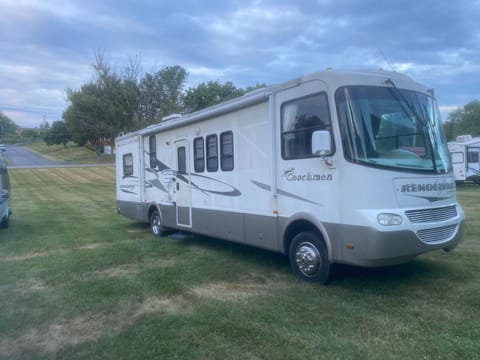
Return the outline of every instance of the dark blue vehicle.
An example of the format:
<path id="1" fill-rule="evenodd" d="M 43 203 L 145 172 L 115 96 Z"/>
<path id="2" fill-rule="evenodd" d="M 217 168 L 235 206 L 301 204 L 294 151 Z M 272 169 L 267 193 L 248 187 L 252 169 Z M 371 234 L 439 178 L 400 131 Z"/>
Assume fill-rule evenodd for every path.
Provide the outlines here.
<path id="1" fill-rule="evenodd" d="M 11 213 L 11 191 L 8 173 L 6 163 L 4 159 L 0 156 L 0 228 L 7 228 L 9 225 L 9 220 Z"/>

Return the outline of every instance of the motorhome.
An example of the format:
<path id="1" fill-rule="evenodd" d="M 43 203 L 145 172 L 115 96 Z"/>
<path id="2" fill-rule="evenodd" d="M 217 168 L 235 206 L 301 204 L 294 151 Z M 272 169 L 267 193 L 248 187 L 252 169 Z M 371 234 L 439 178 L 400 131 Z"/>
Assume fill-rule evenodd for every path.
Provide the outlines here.
<path id="1" fill-rule="evenodd" d="M 455 181 L 460 184 L 466 181 L 471 181 L 480 185 L 480 137 L 472 137 L 472 135 L 460 135 L 462 136 L 457 136 L 456 141 L 448 143 L 448 147 L 451 157 Z"/>
<path id="2" fill-rule="evenodd" d="M 9 221 L 11 213 L 10 192 L 11 191 L 7 167 L 6 162 L 0 154 L 0 228 L 7 228 L 9 225 Z"/>
<path id="3" fill-rule="evenodd" d="M 325 283 L 331 279 L 336 263 L 366 266 L 382 266 L 406 262 L 418 255 L 436 249 L 452 250 L 462 238 L 464 214 L 456 199 L 455 184 L 447 147 L 433 91 L 401 74 L 384 71 L 362 72 L 340 72 L 328 70 L 254 91 L 227 102 L 188 115 L 174 115 L 157 124 L 116 138 L 116 188 L 118 212 L 127 217 L 150 224 L 151 232 L 158 237 L 167 228 L 224 239 L 281 253 L 289 257 L 292 270 L 299 277 L 309 281 Z"/>

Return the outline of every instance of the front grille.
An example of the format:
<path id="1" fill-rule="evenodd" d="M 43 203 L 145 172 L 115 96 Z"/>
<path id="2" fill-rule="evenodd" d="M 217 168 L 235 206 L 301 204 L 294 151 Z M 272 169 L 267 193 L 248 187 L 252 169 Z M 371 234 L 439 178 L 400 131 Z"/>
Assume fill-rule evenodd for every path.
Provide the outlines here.
<path id="1" fill-rule="evenodd" d="M 458 225 L 451 225 L 449 226 L 441 227 L 421 230 L 417 231 L 417 235 L 422 241 L 428 243 L 448 241 L 455 233 Z"/>
<path id="2" fill-rule="evenodd" d="M 424 223 L 444 221 L 451 219 L 457 216 L 457 211 L 456 206 L 451 206 L 438 208 L 415 210 L 406 211 L 406 215 L 412 223 Z"/>

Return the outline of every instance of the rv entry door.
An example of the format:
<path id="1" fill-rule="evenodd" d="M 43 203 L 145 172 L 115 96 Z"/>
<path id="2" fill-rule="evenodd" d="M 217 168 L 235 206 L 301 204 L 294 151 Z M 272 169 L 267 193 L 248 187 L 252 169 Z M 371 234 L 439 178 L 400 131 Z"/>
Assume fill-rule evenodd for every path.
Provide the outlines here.
<path id="1" fill-rule="evenodd" d="M 191 197 L 190 174 L 190 167 L 189 144 L 187 140 L 180 140 L 175 142 L 176 156 L 177 163 L 176 182 L 176 221 L 178 226 L 191 227 Z"/>

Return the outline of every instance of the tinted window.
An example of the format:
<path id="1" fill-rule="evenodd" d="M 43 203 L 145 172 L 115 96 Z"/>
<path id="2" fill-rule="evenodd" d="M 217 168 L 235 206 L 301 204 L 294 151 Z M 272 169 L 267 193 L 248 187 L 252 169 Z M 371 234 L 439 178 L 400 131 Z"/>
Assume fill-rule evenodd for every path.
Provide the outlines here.
<path id="1" fill-rule="evenodd" d="M 153 135 L 149 137 L 149 150 L 150 168 L 154 168 L 157 166 L 156 153 L 156 139 L 155 135 Z"/>
<path id="2" fill-rule="evenodd" d="M 224 171 L 229 171 L 233 170 L 234 164 L 234 155 L 233 136 L 233 132 L 225 132 L 220 135 L 221 153 L 221 169 Z"/>
<path id="3" fill-rule="evenodd" d="M 313 132 L 319 130 L 331 130 L 331 123 L 327 97 L 326 93 L 321 93 L 290 101 L 284 104 L 281 109 L 282 147 L 282 159 L 293 159 L 315 157 L 312 153 L 311 141 Z"/>
<path id="4" fill-rule="evenodd" d="M 194 168 L 195 172 L 204 172 L 205 168 L 204 141 L 205 140 L 202 137 L 194 139 Z"/>
<path id="5" fill-rule="evenodd" d="M 468 153 L 467 158 L 469 163 L 475 163 L 479 162 L 479 152 L 477 151 L 468 151 Z"/>
<path id="6" fill-rule="evenodd" d="M 210 135 L 206 137 L 207 155 L 207 171 L 211 172 L 219 170 L 218 169 L 218 144 L 217 135 Z"/>
<path id="7" fill-rule="evenodd" d="M 181 173 L 186 173 L 186 152 L 185 147 L 179 147 L 177 150 L 178 168 L 178 172 Z"/>
<path id="8" fill-rule="evenodd" d="M 123 155 L 123 174 L 124 176 L 128 176 L 133 175 L 133 155 L 130 153 L 128 154 Z"/>

